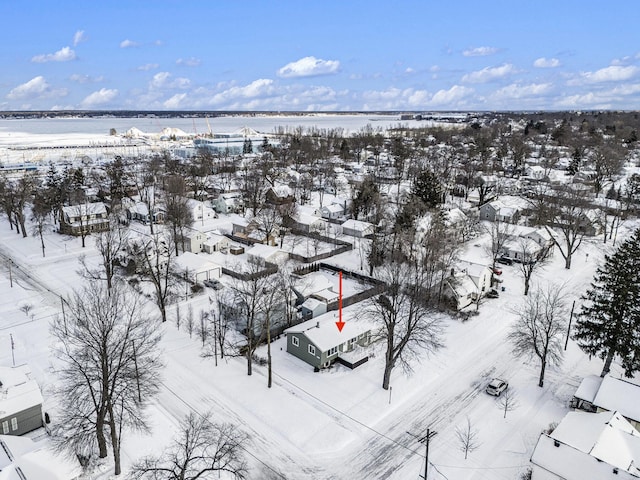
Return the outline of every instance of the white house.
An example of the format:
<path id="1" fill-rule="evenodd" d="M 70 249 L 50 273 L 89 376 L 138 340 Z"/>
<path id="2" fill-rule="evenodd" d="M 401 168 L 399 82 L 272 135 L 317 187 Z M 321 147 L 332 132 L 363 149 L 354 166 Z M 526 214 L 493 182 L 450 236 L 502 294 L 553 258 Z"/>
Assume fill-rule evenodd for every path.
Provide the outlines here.
<path id="1" fill-rule="evenodd" d="M 520 213 L 520 209 L 515 206 L 507 206 L 501 200 L 496 200 L 491 202 L 483 204 L 479 209 L 479 214 L 480 220 L 485 220 L 494 222 L 496 221 L 510 223 L 516 223 Z"/>
<path id="2" fill-rule="evenodd" d="M 339 219 L 343 217 L 345 213 L 345 210 L 343 205 L 336 203 L 324 206 L 318 211 L 323 218 L 333 220 Z"/>
<path id="3" fill-rule="evenodd" d="M 95 202 L 93 203 L 87 203 L 71 206 L 66 206 L 62 208 L 62 220 L 60 224 L 60 232 L 73 235 L 79 235 L 83 232 L 86 233 L 105 231 L 109 229 L 109 221 L 107 209 L 105 204 L 101 202 Z"/>
<path id="4" fill-rule="evenodd" d="M 640 478 L 640 434 L 618 411 L 597 413 L 569 412 L 552 432 L 541 434 L 531 457 L 532 471 L 532 480 L 583 480 L 587 479 L 608 480 L 628 480 Z"/>
<path id="5" fill-rule="evenodd" d="M 223 235 L 209 233 L 206 239 L 203 244 L 203 251 L 210 254 L 214 252 L 224 251 L 228 250 L 230 243 L 229 239 Z"/>
<path id="6" fill-rule="evenodd" d="M 191 210 L 194 221 L 198 221 L 202 222 L 206 220 L 218 218 L 214 209 L 209 206 L 208 202 L 200 201 L 192 199 L 187 199 L 187 207 Z"/>
<path id="7" fill-rule="evenodd" d="M 203 255 L 199 255 L 189 252 L 185 252 L 174 259 L 179 272 L 183 273 L 186 278 L 193 283 L 201 282 L 205 280 L 214 279 L 219 279 L 222 275 L 222 267 L 208 259 Z"/>
<path id="8" fill-rule="evenodd" d="M 212 201 L 212 205 L 216 212 L 225 214 L 234 213 L 239 213 L 242 211 L 243 203 L 242 194 L 239 192 L 232 192 L 228 193 L 223 193 L 218 196 L 218 198 Z"/>
<path id="9" fill-rule="evenodd" d="M 328 223 L 326 219 L 319 217 L 315 215 L 302 212 L 298 212 L 293 220 L 296 228 L 304 232 L 308 233 L 313 232 L 320 233 L 324 233 L 327 229 L 327 225 Z"/>
<path id="10" fill-rule="evenodd" d="M 450 299 L 454 302 L 456 309 L 460 310 L 474 303 L 487 294 L 491 286 L 492 273 L 488 266 L 466 262 L 461 262 L 458 271 L 452 268 L 452 273 L 445 281 L 445 285 L 444 296 Z"/>
<path id="11" fill-rule="evenodd" d="M 207 240 L 207 235 L 203 232 L 190 228 L 185 231 L 184 237 L 177 241 L 179 247 L 182 248 L 184 244 L 184 251 L 187 252 L 198 253 L 204 251 L 204 244 Z"/>

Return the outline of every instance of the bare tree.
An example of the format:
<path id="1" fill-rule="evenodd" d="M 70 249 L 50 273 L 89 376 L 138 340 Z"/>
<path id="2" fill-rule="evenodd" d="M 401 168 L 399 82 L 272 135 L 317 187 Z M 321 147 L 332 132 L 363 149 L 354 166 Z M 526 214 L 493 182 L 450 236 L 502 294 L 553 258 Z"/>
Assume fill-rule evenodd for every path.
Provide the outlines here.
<path id="1" fill-rule="evenodd" d="M 458 441 L 460 450 L 465 456 L 466 461 L 468 454 L 476 450 L 480 445 L 478 438 L 478 430 L 473 428 L 469 416 L 466 419 L 466 426 L 462 427 L 456 427 L 455 431 Z"/>
<path id="2" fill-rule="evenodd" d="M 143 315 L 139 296 L 127 294 L 125 285 L 115 283 L 110 295 L 103 283 L 93 282 L 79 292 L 75 292 L 72 298 L 68 300 L 64 319 L 57 318 L 52 325 L 52 332 L 57 341 L 56 352 L 62 363 L 60 374 L 59 395 L 61 404 L 60 419 L 54 437 L 58 446 L 79 455 L 90 456 L 97 448 L 100 458 L 107 457 L 107 446 L 111 445 L 116 476 L 121 473 L 120 454 L 121 435 L 123 427 L 146 431 L 147 425 L 143 410 L 158 389 L 160 365 L 157 348 L 161 335 Z"/>
<path id="3" fill-rule="evenodd" d="M 45 251 L 44 234 L 48 232 L 52 228 L 51 217 L 51 208 L 46 193 L 43 189 L 38 189 L 34 195 L 31 212 L 32 229 L 32 233 L 38 235 L 40 240 L 43 258 L 45 256 Z"/>
<path id="4" fill-rule="evenodd" d="M 498 258 L 502 255 L 508 242 L 512 235 L 513 229 L 513 225 L 508 223 L 502 222 L 497 220 L 493 222 L 485 222 L 484 229 L 488 234 L 491 242 L 485 247 L 486 253 L 490 255 L 491 261 L 492 273 L 491 284 L 494 284 L 494 272 Z"/>
<path id="5" fill-rule="evenodd" d="M 154 286 L 156 304 L 160 310 L 161 316 L 163 322 L 167 321 L 166 308 L 171 295 L 175 277 L 175 272 L 172 237 L 164 232 L 158 232 L 145 238 L 139 243 L 133 244 L 133 252 L 136 263 L 143 277 Z"/>
<path id="6" fill-rule="evenodd" d="M 532 240 L 525 238 L 521 238 L 519 242 L 519 252 L 521 255 L 522 261 L 517 265 L 524 280 L 524 296 L 528 295 L 531 280 L 535 272 L 542 268 L 548 257 L 549 249 L 547 245 L 541 246 L 537 246 Z"/>
<path id="7" fill-rule="evenodd" d="M 433 352 L 442 347 L 442 327 L 438 316 L 434 314 L 434 310 L 425 300 L 425 293 L 431 285 L 426 283 L 424 266 L 419 262 L 391 262 L 379 268 L 379 279 L 386 284 L 386 292 L 369 300 L 368 313 L 380 326 L 376 335 L 385 345 L 385 365 L 382 385 L 383 389 L 388 390 L 393 369 L 400 364 L 406 372 L 412 371 L 411 362 L 418 359 L 425 353 Z"/>
<path id="8" fill-rule="evenodd" d="M 159 457 L 146 457 L 132 467 L 131 477 L 137 480 L 163 480 L 167 479 L 184 480 L 193 480 L 209 478 L 219 477 L 221 473 L 225 473 L 225 478 L 232 478 L 238 480 L 247 478 L 248 469 L 242 453 L 247 447 L 249 440 L 247 435 L 231 424 L 220 424 L 212 423 L 209 415 L 201 416 L 192 412 L 182 423 L 178 437 L 174 439 L 172 443 Z"/>
<path id="9" fill-rule="evenodd" d="M 194 329 L 195 326 L 194 321 L 194 317 L 193 306 L 190 304 L 187 311 L 186 327 L 190 337 L 191 339 Z"/>
<path id="10" fill-rule="evenodd" d="M 589 216 L 590 205 L 589 200 L 583 191 L 568 185 L 546 195 L 544 203 L 540 204 L 543 211 L 538 215 L 544 220 L 544 224 L 565 260 L 565 268 L 570 270 L 572 257 L 580 246 L 584 237 L 592 226 L 592 221 Z M 554 227 L 560 231 L 560 239 L 549 230 Z"/>
<path id="11" fill-rule="evenodd" d="M 519 403 L 512 387 L 509 387 L 501 394 L 497 401 L 497 405 L 504 411 L 503 418 L 506 418 L 507 412 L 512 411 L 519 407 Z"/>
<path id="12" fill-rule="evenodd" d="M 112 288 L 115 272 L 115 263 L 121 251 L 127 244 L 129 231 L 126 226 L 122 225 L 117 215 L 112 213 L 109 218 L 109 226 L 107 230 L 95 234 L 95 245 L 97 250 L 100 255 L 100 267 L 96 269 L 86 264 L 86 259 L 83 255 L 79 258 L 80 262 L 83 267 L 81 274 L 91 280 L 106 280 L 108 290 Z"/>
<path id="13" fill-rule="evenodd" d="M 202 342 L 202 347 L 204 348 L 206 342 L 210 335 L 210 329 L 209 322 L 208 313 L 204 311 L 201 311 L 200 314 L 199 324 L 197 330 L 198 335 Z"/>
<path id="14" fill-rule="evenodd" d="M 270 289 L 274 287 L 272 278 L 264 273 L 266 266 L 264 259 L 254 257 L 250 257 L 248 264 L 248 270 L 244 272 L 241 278 L 235 278 L 221 299 L 221 314 L 225 319 L 235 321 L 246 338 L 246 343 L 241 349 L 247 360 L 247 374 L 252 376 L 253 356 L 256 349 L 266 334 L 265 325 L 265 308 L 269 306 L 265 302 L 265 298 L 269 296 Z"/>
<path id="15" fill-rule="evenodd" d="M 185 250 L 185 239 L 186 229 L 192 226 L 193 220 L 193 213 L 188 204 L 187 191 L 185 179 L 178 175 L 173 175 L 166 178 L 165 195 L 166 221 L 171 230 L 175 249 L 175 255 L 178 256 L 179 252 L 178 247 L 181 246 L 183 253 Z"/>
<path id="16" fill-rule="evenodd" d="M 548 365 L 557 365 L 561 363 L 563 356 L 563 344 L 562 339 L 566 331 L 566 312 L 563 289 L 555 285 L 548 285 L 546 289 L 538 289 L 533 294 L 528 296 L 524 304 L 517 313 L 518 317 L 507 338 L 513 343 L 513 353 L 517 356 L 522 357 L 537 358 L 541 365 L 538 386 L 543 388 L 545 372 Z"/>

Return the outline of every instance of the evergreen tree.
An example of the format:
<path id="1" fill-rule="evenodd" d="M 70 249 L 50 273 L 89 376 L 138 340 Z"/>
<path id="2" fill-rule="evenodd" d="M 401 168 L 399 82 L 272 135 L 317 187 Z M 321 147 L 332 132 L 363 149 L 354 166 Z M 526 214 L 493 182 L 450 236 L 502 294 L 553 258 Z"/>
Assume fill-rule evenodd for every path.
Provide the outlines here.
<path id="1" fill-rule="evenodd" d="M 598 268 L 593 282 L 583 298 L 585 302 L 579 315 L 574 336 L 581 349 L 590 355 L 597 355 L 605 361 L 601 376 L 606 375 L 615 356 L 619 356 L 626 375 L 631 376 L 635 372 L 640 370 L 640 313 L 638 306 L 640 299 L 640 230 L 637 230 L 630 239 L 624 242 L 612 256 L 605 256 L 605 264 Z"/>
<path id="2" fill-rule="evenodd" d="M 436 207 L 443 202 L 443 197 L 442 184 L 436 175 L 431 170 L 424 170 L 416 179 L 412 189 L 412 195 L 421 201 L 425 207 L 430 209 Z"/>

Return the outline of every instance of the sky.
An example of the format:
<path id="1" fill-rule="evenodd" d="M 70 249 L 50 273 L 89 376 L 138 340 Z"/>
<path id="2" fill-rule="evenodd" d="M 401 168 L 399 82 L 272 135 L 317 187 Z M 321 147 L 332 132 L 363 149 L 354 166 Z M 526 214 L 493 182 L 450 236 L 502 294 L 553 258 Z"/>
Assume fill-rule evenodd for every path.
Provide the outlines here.
<path id="1" fill-rule="evenodd" d="M 0 110 L 257 110 L 280 111 L 526 110 L 640 109 L 640 37 L 637 32 L 640 2 L 629 0 L 614 3 L 590 0 L 488 1 L 397 0 L 393 1 L 328 0 L 234 1 L 145 0 L 121 1 L 26 0 L 21 2 L 1 2 L 0 57 Z"/>

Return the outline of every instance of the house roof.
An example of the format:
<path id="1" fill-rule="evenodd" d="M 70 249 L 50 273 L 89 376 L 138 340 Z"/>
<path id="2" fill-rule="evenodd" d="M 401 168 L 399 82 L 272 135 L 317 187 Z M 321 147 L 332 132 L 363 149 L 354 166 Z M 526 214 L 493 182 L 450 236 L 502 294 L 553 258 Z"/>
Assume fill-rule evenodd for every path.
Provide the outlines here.
<path id="1" fill-rule="evenodd" d="M 637 467 L 640 463 L 640 434 L 618 411 L 598 413 L 569 412 L 551 434 L 541 436 L 530 461 L 568 480 L 590 478 L 638 478 L 640 471 Z M 613 473 L 613 468 L 618 469 L 617 475 Z M 633 475 L 624 475 L 625 472 Z"/>
<path id="2" fill-rule="evenodd" d="M 77 205 L 63 207 L 63 212 L 71 217 L 79 215 L 103 214 L 107 213 L 106 205 L 101 202 L 93 202 L 91 203 L 85 203 Z"/>
<path id="3" fill-rule="evenodd" d="M 361 320 L 355 318 L 357 310 L 343 310 L 343 320 L 345 324 L 340 332 L 335 324 L 338 320 L 338 312 L 334 311 L 326 313 L 315 318 L 285 330 L 285 334 L 292 333 L 296 333 L 303 334 L 316 346 L 322 351 L 327 351 L 347 341 L 371 330 L 371 325 Z"/>
<path id="4" fill-rule="evenodd" d="M 30 379 L 31 372 L 28 366 L 24 365 L 19 367 L 0 367 L 0 382 L 3 384 L 0 387 L 0 418 L 5 418 L 34 406 L 43 404 L 43 398 L 39 387 L 35 380 Z"/>
<path id="5" fill-rule="evenodd" d="M 342 223 L 342 227 L 361 232 L 365 231 L 374 227 L 372 223 L 357 220 L 353 219 L 349 219 Z"/>
<path id="6" fill-rule="evenodd" d="M 339 213 L 344 211 L 343 205 L 334 203 L 334 204 L 327 205 L 321 208 L 323 209 L 320 210 L 325 210 L 332 213 Z"/>
<path id="7" fill-rule="evenodd" d="M 195 254 L 191 252 L 185 252 L 175 258 L 175 261 L 179 268 L 183 270 L 187 270 L 194 273 L 212 270 L 217 268 L 221 268 L 221 266 L 209 260 L 204 256 Z"/>
<path id="8" fill-rule="evenodd" d="M 640 386 L 624 380 L 615 378 L 608 375 L 604 378 L 594 399 L 593 404 L 601 408 L 612 411 L 615 410 L 619 411 L 622 415 L 635 421 L 640 421 Z M 638 462 L 640 465 L 640 458 Z"/>
<path id="9" fill-rule="evenodd" d="M 603 378 L 597 375 L 589 375 L 583 379 L 581 383 L 575 393 L 574 397 L 588 402 L 593 403 L 602 382 Z"/>
<path id="10" fill-rule="evenodd" d="M 446 280 L 454 292 L 457 297 L 463 297 L 471 293 L 475 293 L 479 290 L 476 285 L 470 276 L 466 273 L 462 273 L 452 276 L 448 277 Z"/>
<path id="11" fill-rule="evenodd" d="M 0 435 L 0 480 L 71 480 L 79 478 L 82 473 L 82 468 L 77 460 L 54 454 L 47 441 L 34 442 L 31 438 L 6 435 Z"/>

